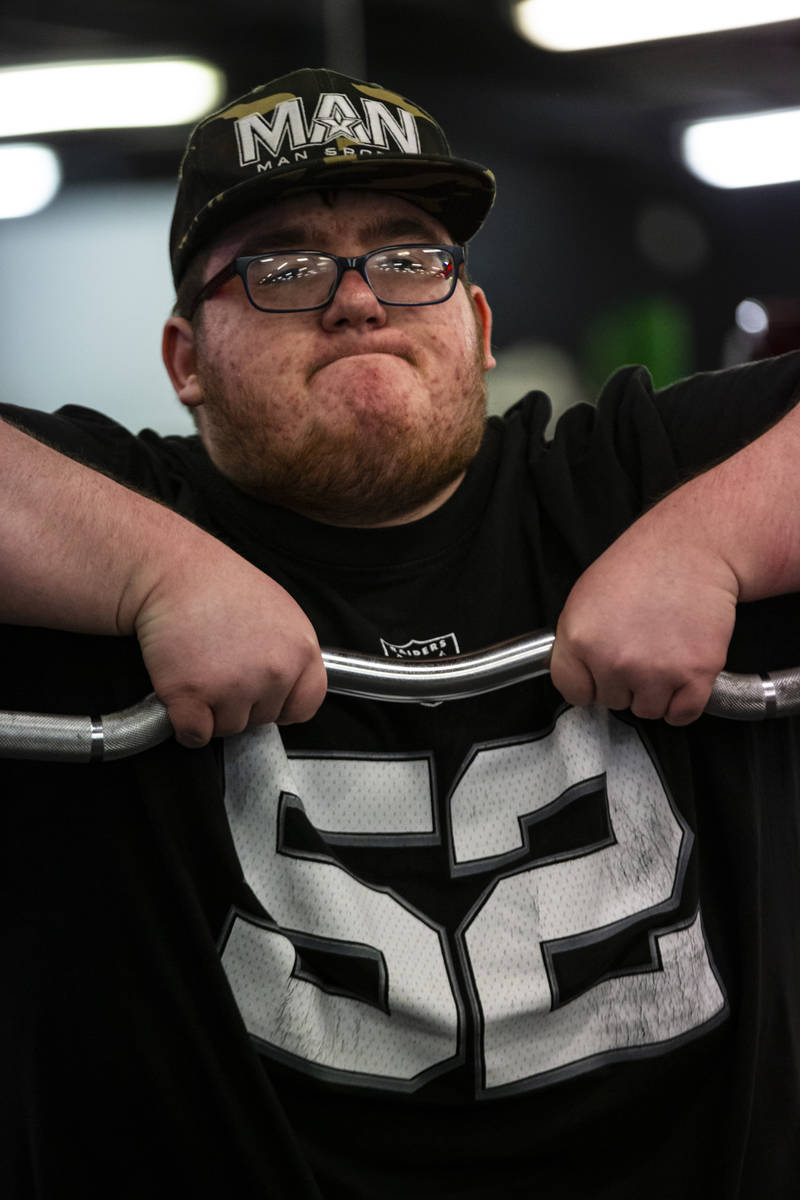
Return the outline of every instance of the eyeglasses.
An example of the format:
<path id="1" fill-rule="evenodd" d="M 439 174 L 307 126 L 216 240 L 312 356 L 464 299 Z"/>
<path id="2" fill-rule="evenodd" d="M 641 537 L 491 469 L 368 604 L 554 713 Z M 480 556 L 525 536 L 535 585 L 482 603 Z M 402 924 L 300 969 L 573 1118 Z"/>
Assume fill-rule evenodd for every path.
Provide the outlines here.
<path id="1" fill-rule="evenodd" d="M 249 301 L 258 310 L 268 312 L 299 312 L 325 308 L 333 299 L 345 271 L 357 270 L 381 304 L 402 306 L 439 304 L 452 297 L 465 256 L 463 247 L 452 245 L 411 245 L 384 247 L 356 257 L 344 257 L 310 250 L 272 251 L 257 255 L 237 257 L 210 279 L 197 294 L 188 314 L 191 319 L 200 304 L 236 275 L 241 277 Z"/>

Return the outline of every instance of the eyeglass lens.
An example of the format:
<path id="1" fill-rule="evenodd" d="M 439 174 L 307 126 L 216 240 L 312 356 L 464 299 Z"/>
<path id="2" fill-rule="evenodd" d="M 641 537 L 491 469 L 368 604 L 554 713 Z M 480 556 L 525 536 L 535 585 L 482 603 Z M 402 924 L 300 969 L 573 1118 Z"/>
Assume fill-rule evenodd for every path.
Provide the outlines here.
<path id="1" fill-rule="evenodd" d="M 327 255 L 307 252 L 283 252 L 260 257 L 250 262 L 247 268 L 247 286 L 255 306 L 274 311 L 299 310 L 324 305 L 331 296 L 337 279 L 337 265 L 335 259 Z M 365 268 L 367 279 L 378 299 L 387 303 L 412 305 L 436 302 L 449 296 L 453 288 L 454 256 L 443 247 L 425 246 L 402 246 L 376 251 L 367 258 Z"/>

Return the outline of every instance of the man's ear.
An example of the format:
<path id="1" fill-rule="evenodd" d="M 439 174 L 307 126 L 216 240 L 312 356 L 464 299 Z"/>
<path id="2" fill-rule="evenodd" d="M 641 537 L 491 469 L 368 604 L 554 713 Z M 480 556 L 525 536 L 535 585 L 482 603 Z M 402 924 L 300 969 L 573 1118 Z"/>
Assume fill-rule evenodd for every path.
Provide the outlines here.
<path id="1" fill-rule="evenodd" d="M 489 370 L 496 366 L 496 361 L 492 353 L 491 347 L 492 313 L 488 302 L 482 289 L 476 285 L 470 283 L 469 287 L 481 332 L 484 358 L 484 369 Z"/>
<path id="2" fill-rule="evenodd" d="M 191 324 L 185 318 L 172 316 L 165 323 L 162 339 L 162 358 L 174 389 L 181 403 L 189 408 L 195 408 L 203 403 L 204 398 L 197 374 L 195 336 Z"/>

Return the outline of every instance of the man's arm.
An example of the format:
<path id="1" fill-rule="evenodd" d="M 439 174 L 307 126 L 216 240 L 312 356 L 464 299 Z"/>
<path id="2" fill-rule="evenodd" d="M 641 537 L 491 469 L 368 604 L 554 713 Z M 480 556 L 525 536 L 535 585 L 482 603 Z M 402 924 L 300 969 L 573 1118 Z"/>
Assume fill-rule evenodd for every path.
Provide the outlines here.
<path id="1" fill-rule="evenodd" d="M 313 715 L 325 695 L 325 674 L 315 634 L 303 611 L 281 587 L 224 545 L 168 509 L 67 458 L 11 426 L 0 421 L 0 485 L 4 517 L 0 527 L 0 621 L 96 634 L 137 635 L 154 688 L 166 706 L 179 741 L 188 746 L 204 745 L 211 736 L 237 733 L 251 723 L 304 721 Z"/>
<path id="2" fill-rule="evenodd" d="M 559 619 L 552 663 L 552 680 L 569 702 L 579 705 L 595 702 L 610 708 L 631 708 L 636 715 L 647 718 L 664 717 L 670 724 L 685 725 L 702 714 L 715 677 L 724 667 L 738 603 L 800 590 L 800 410 L 797 406 L 768 431 L 727 460 L 679 487 L 635 522 L 576 582 Z"/>

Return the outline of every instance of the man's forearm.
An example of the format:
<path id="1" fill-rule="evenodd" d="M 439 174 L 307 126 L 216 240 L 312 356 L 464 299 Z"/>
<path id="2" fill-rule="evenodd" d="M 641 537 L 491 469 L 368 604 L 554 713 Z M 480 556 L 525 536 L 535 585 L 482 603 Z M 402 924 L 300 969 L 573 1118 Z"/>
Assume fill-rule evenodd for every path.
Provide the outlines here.
<path id="1" fill-rule="evenodd" d="M 715 677 L 725 665 L 737 604 L 800 590 L 800 407 L 794 408 L 772 428 L 731 457 L 676 489 L 643 515 L 588 568 L 574 586 L 559 620 L 551 667 L 553 681 L 568 701 L 575 704 L 597 703 L 615 709 L 630 707 L 636 715 L 684 724 L 701 715 Z"/>
<path id="2" fill-rule="evenodd" d="M 146 590 L 148 568 L 157 571 L 158 558 L 181 552 L 182 543 L 205 536 L 187 521 L 157 503 L 68 458 L 12 426 L 0 422 L 0 478 L 3 518 L 0 528 L 0 621 L 103 634 L 133 634 L 137 601 L 130 589 Z"/>
<path id="3" fill-rule="evenodd" d="M 665 508 L 673 508 L 677 528 L 680 521 L 686 525 L 686 537 L 725 559 L 737 577 L 740 601 L 744 602 L 800 590 L 800 404 L 767 431 L 730 458 L 684 485 L 664 501 Z"/>
<path id="4" fill-rule="evenodd" d="M 165 704 L 179 740 L 188 746 L 202 745 L 213 735 L 237 733 L 253 723 L 308 720 L 325 696 L 325 673 L 314 630 L 302 610 L 282 588 L 223 544 L 168 509 L 65 457 L 11 427 L 0 424 L 0 477 L 4 491 L 4 519 L 0 527 L 0 621 L 97 634 L 136 634 L 154 688 Z"/>

